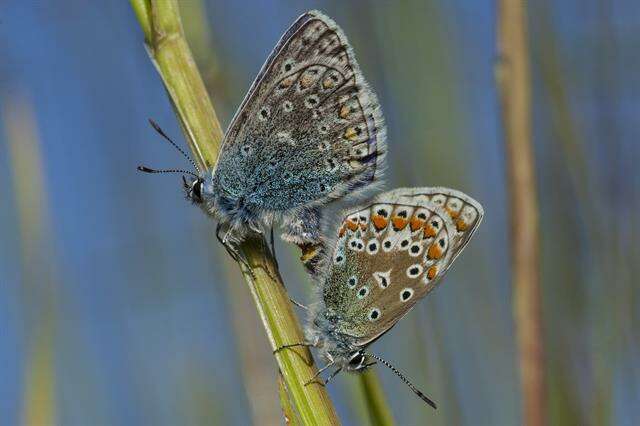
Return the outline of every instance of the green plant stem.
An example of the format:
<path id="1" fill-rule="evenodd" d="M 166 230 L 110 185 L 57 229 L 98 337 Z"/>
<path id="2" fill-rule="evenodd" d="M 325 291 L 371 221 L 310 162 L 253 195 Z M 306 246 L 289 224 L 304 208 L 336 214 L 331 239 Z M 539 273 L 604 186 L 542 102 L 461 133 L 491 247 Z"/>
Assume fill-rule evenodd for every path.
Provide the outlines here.
<path id="1" fill-rule="evenodd" d="M 394 426 L 394 420 L 383 391 L 378 377 L 375 370 L 370 369 L 359 375 L 358 379 L 363 396 L 365 401 L 365 405 L 371 426 Z"/>
<path id="2" fill-rule="evenodd" d="M 222 130 L 183 33 L 178 7 L 176 0 L 131 0 L 131 4 L 145 36 L 145 41 L 150 57 L 160 74 L 195 158 L 200 167 L 209 170 L 215 165 L 223 135 Z M 286 344 L 304 342 L 304 337 L 277 269 L 264 239 L 258 236 L 251 236 L 238 247 L 240 251 L 248 260 L 249 265 L 238 264 L 249 287 L 272 348 L 275 349 Z M 324 387 L 314 384 L 307 386 L 303 385 L 316 374 L 317 370 L 308 349 L 296 349 L 277 352 L 276 359 L 292 401 L 303 425 L 339 424 L 335 411 Z"/>

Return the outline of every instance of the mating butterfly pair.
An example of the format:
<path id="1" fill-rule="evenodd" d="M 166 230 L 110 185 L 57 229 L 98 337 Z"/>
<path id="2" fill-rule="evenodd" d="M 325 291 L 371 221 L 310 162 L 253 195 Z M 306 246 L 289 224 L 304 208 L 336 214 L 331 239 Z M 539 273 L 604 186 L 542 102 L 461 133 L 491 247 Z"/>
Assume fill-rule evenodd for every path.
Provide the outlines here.
<path id="1" fill-rule="evenodd" d="M 320 282 L 320 299 L 311 312 L 307 334 L 308 342 L 291 344 L 286 347 L 303 345 L 320 347 L 327 364 L 320 372 L 332 366 L 336 368 L 330 378 L 341 371 L 362 371 L 376 360 L 389 367 L 424 400 L 436 406 L 385 360 L 364 351 L 366 347 L 386 332 L 436 285 L 479 225 L 483 212 L 478 203 L 460 192 L 442 188 L 400 189 L 378 195 L 374 200 L 346 215 L 334 240 L 323 237 L 320 225 L 320 208 L 333 200 L 349 198 L 379 182 L 384 155 L 386 131 L 377 98 L 367 86 L 345 34 L 331 19 L 316 10 L 304 14 L 287 30 L 262 68 L 227 130 L 216 166 L 213 170 L 200 171 L 192 161 L 196 172 L 139 168 L 147 172 L 181 172 L 191 177 L 183 178 L 187 197 L 218 221 L 217 235 L 232 255 L 238 256 L 234 245 L 252 231 L 262 233 L 278 220 L 285 227 L 282 238 L 303 247 L 306 264 Z M 161 135 L 167 136 L 154 124 Z"/>

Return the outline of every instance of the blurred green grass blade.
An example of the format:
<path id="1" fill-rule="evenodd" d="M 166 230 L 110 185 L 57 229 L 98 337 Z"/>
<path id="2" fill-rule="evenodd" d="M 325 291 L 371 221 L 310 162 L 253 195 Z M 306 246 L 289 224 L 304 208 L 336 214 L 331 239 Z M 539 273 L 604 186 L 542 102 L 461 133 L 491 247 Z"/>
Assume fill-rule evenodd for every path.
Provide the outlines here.
<path id="1" fill-rule="evenodd" d="M 366 408 L 371 426 L 394 426 L 394 420 L 376 371 L 370 368 L 368 371 L 358 375 L 359 387 L 365 402 L 365 408 Z"/>
<path id="2" fill-rule="evenodd" d="M 22 415 L 23 424 L 29 426 L 56 425 L 55 369 L 54 358 L 55 328 L 55 302 L 54 295 L 55 274 L 52 260 L 52 249 L 42 161 L 36 123 L 31 104 L 18 96 L 12 96 L 4 99 L 1 115 L 3 126 L 6 130 L 13 176 L 14 191 L 18 213 L 22 271 L 22 282 L 27 335 L 27 358 L 25 364 Z"/>

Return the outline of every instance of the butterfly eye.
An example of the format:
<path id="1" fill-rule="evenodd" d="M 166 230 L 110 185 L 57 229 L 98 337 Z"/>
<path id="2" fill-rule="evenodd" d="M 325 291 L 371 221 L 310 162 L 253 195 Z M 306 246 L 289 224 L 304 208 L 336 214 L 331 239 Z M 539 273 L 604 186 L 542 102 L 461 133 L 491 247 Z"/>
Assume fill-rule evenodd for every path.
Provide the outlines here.
<path id="1" fill-rule="evenodd" d="M 400 298 L 401 302 L 405 302 L 409 300 L 413 296 L 414 290 L 410 288 L 404 288 L 400 293 Z"/>
<path id="2" fill-rule="evenodd" d="M 364 361 L 364 357 L 361 353 L 357 352 L 359 353 L 354 354 L 349 361 L 349 365 L 352 367 L 357 368 L 362 365 Z"/>

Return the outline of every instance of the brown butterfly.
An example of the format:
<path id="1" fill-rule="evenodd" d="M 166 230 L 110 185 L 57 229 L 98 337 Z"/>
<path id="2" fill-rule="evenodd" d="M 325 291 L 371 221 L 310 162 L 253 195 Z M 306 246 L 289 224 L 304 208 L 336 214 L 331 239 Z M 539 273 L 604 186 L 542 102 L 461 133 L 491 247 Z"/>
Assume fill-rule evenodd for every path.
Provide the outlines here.
<path id="1" fill-rule="evenodd" d="M 368 346 L 387 332 L 425 296 L 435 288 L 477 229 L 483 216 L 483 209 L 477 201 L 458 191 L 438 187 L 434 188 L 403 188 L 381 194 L 365 206 L 358 207 L 344 216 L 331 255 L 320 266 L 320 299 L 310 310 L 310 319 L 307 331 L 307 343 L 286 346 L 313 346 L 318 348 L 328 364 L 320 372 L 330 367 L 336 368 L 326 382 L 343 370 L 357 372 L 364 370 L 378 361 L 390 368 L 422 399 L 435 408 L 435 404 L 412 384 L 401 373 L 385 360 L 365 351 Z"/>

